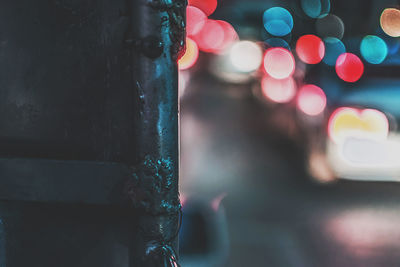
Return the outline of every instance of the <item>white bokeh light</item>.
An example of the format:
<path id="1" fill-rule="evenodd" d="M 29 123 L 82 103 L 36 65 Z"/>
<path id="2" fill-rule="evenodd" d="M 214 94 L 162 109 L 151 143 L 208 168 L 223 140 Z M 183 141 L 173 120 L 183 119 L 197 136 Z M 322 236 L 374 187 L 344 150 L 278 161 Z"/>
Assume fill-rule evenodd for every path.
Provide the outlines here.
<path id="1" fill-rule="evenodd" d="M 251 41 L 241 41 L 234 44 L 231 48 L 229 53 L 229 57 L 232 64 L 238 71 L 243 72 L 252 72 L 258 69 L 262 62 L 263 53 L 261 48 L 255 43 Z"/>

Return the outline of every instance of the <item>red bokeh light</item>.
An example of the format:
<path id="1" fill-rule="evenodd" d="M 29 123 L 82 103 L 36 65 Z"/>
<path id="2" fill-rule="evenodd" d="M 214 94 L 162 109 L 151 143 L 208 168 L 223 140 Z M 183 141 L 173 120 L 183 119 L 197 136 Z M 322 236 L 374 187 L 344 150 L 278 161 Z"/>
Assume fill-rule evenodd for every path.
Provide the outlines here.
<path id="1" fill-rule="evenodd" d="M 276 79 L 284 79 L 290 77 L 293 73 L 295 69 L 295 61 L 293 56 L 291 52 L 286 49 L 279 47 L 271 48 L 266 51 L 264 57 L 264 68 L 267 74 Z"/>
<path id="2" fill-rule="evenodd" d="M 318 37 L 310 34 L 311 35 L 305 35 L 299 38 L 296 44 L 296 51 L 298 56 L 304 63 L 311 64 L 318 64 L 323 58 L 325 54 L 325 46 L 323 41 Z"/>
<path id="3" fill-rule="evenodd" d="M 199 47 L 199 49 L 205 52 L 214 52 L 219 50 L 219 47 L 221 47 L 224 41 L 224 30 L 222 26 L 218 22 L 214 20 L 208 19 L 205 23 L 204 27 L 202 29 L 194 38 Z"/>
<path id="4" fill-rule="evenodd" d="M 297 99 L 297 105 L 300 110 L 306 114 L 311 116 L 315 116 L 321 114 L 324 110 L 326 106 L 326 102 L 327 102 L 326 96 L 322 89 L 317 86 L 309 84 L 308 85 L 304 85 L 299 91 Z"/>
<path id="5" fill-rule="evenodd" d="M 336 65 L 336 72 L 339 77 L 343 80 L 347 82 L 355 82 L 359 80 L 363 74 L 364 70 L 364 65 L 359 57 L 354 54 L 350 53 L 345 53 L 341 55 L 337 58 Z"/>
<path id="6" fill-rule="evenodd" d="M 189 6 L 194 6 L 200 9 L 208 16 L 210 16 L 215 10 L 217 6 L 217 0 L 189 0 L 188 2 Z"/>
<path id="7" fill-rule="evenodd" d="M 224 21 L 218 20 L 214 20 L 208 19 L 202 29 L 198 34 L 194 36 L 194 39 L 198 45 L 200 49 L 205 52 L 216 53 L 220 53 L 229 46 L 236 40 L 238 39 L 238 35 L 232 26 L 228 23 Z"/>
<path id="8" fill-rule="evenodd" d="M 217 52 L 221 52 L 225 50 L 230 46 L 236 41 L 239 39 L 238 35 L 236 31 L 231 24 L 225 21 L 221 20 L 217 20 L 217 21 L 223 29 L 224 33 L 224 40 L 222 44 L 219 48 Z"/>
<path id="9" fill-rule="evenodd" d="M 286 103 L 293 99 L 296 93 L 296 83 L 292 77 L 287 78 L 278 80 L 268 76 L 265 76 L 262 80 L 261 84 L 262 88 L 262 92 L 265 97 L 270 100 L 277 103 Z"/>
<path id="10" fill-rule="evenodd" d="M 187 25 L 186 29 L 188 37 L 189 36 L 191 36 L 195 35 L 200 32 L 204 25 L 207 19 L 207 17 L 204 13 L 203 11 L 196 7 L 192 6 L 188 6 L 187 9 Z"/>

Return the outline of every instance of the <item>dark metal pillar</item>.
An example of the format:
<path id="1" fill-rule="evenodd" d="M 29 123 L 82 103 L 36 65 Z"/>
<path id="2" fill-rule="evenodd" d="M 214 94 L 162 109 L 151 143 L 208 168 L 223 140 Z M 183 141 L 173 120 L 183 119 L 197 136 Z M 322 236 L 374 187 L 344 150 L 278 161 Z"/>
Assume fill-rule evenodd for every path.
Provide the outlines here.
<path id="1" fill-rule="evenodd" d="M 177 266 L 177 238 L 180 216 L 178 189 L 179 152 L 178 131 L 177 60 L 183 48 L 186 0 L 56 0 L 52 1 L 6 0 L 0 3 L 0 267 L 18 267 L 22 266 L 41 267 L 90 267 Z"/>
<path id="2" fill-rule="evenodd" d="M 134 76 L 139 77 L 135 82 L 138 90 L 140 115 L 139 147 L 141 164 L 128 185 L 128 194 L 134 206 L 143 212 L 139 220 L 140 234 L 135 241 L 132 252 L 132 258 L 143 258 L 143 266 L 175 266 L 177 258 L 177 237 L 180 221 L 180 207 L 178 195 L 179 158 L 178 119 L 178 86 L 177 59 L 184 45 L 185 27 L 185 0 L 149 0 L 146 4 L 132 10 L 133 17 L 140 17 L 140 24 L 133 24 L 132 29 L 140 39 L 131 41 L 137 47 L 133 57 L 140 58 L 140 64 L 137 70 L 140 74 Z"/>

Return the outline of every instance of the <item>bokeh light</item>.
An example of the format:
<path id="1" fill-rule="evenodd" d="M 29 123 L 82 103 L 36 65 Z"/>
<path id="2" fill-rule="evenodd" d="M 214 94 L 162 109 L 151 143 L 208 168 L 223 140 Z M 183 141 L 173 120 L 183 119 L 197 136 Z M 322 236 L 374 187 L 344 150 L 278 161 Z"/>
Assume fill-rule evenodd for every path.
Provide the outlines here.
<path id="1" fill-rule="evenodd" d="M 243 72 L 251 72 L 257 70 L 260 66 L 262 62 L 263 52 L 259 45 L 253 42 L 249 41 L 241 41 L 236 43 L 231 47 L 229 57 L 232 64 L 238 71 Z"/>
<path id="2" fill-rule="evenodd" d="M 186 31 L 188 36 L 196 35 L 196 34 L 200 32 L 204 25 L 207 19 L 207 17 L 203 11 L 196 7 L 191 6 L 187 6 L 187 22 Z"/>
<path id="3" fill-rule="evenodd" d="M 208 66 L 207 66 L 210 73 L 221 81 L 230 83 L 239 84 L 244 84 L 249 82 L 253 80 L 252 72 L 245 72 L 238 70 L 238 68 L 234 66 L 230 58 L 230 54 L 231 49 L 229 48 L 228 53 L 224 53 L 211 57 Z"/>
<path id="4" fill-rule="evenodd" d="M 361 110 L 348 107 L 342 107 L 335 110 L 330 117 L 328 125 L 328 134 L 331 140 L 337 143 L 344 142 L 346 138 L 351 137 L 363 138 L 384 139 L 388 136 L 389 130 L 389 122 L 385 114 L 375 109 L 367 109 Z"/>
<path id="5" fill-rule="evenodd" d="M 303 10 L 306 15 L 312 18 L 319 18 L 327 15 L 330 11 L 330 0 L 301 0 L 301 6 Z"/>
<path id="6" fill-rule="evenodd" d="M 341 55 L 337 58 L 336 65 L 336 72 L 339 77 L 343 80 L 347 82 L 355 82 L 359 80 L 363 74 L 364 70 L 364 66 L 362 62 L 359 57 L 354 54 L 350 53 L 345 53 Z"/>
<path id="7" fill-rule="evenodd" d="M 393 8 L 386 8 L 382 13 L 380 18 L 380 22 L 382 30 L 388 35 L 392 37 L 400 37 L 400 10 Z"/>
<path id="8" fill-rule="evenodd" d="M 315 116 L 321 114 L 324 110 L 326 106 L 327 101 L 326 96 L 322 89 L 320 87 L 310 84 L 302 86 L 298 93 L 297 100 L 297 107 L 304 113 L 310 116 Z"/>
<path id="9" fill-rule="evenodd" d="M 224 29 L 218 21 L 214 20 L 208 19 L 205 23 L 202 29 L 194 38 L 199 47 L 199 49 L 205 52 L 210 52 L 214 53 L 220 50 L 224 45 L 225 36 Z"/>
<path id="10" fill-rule="evenodd" d="M 341 40 L 338 39 L 333 37 L 328 37 L 323 40 L 325 45 L 325 55 L 323 59 L 324 63 L 330 66 L 334 66 L 336 63 L 338 57 L 342 54 L 346 52 L 346 49 L 344 45 Z"/>
<path id="11" fill-rule="evenodd" d="M 263 15 L 263 23 L 266 30 L 271 34 L 275 36 L 280 36 L 278 37 L 284 36 L 288 34 L 292 31 L 293 27 L 293 18 L 289 11 L 281 7 L 274 7 L 265 11 Z"/>
<path id="12" fill-rule="evenodd" d="M 198 58 L 199 54 L 199 50 L 197 45 L 195 41 L 194 41 L 188 37 L 186 39 L 186 49 L 185 54 L 180 58 L 178 63 L 180 71 L 181 70 L 183 70 L 191 68 L 196 62 Z"/>
<path id="13" fill-rule="evenodd" d="M 284 39 L 280 38 L 270 38 L 266 40 L 265 39 L 265 44 L 269 47 L 280 47 L 284 48 L 288 50 L 290 50 L 290 46 L 289 45 Z"/>
<path id="14" fill-rule="evenodd" d="M 293 56 L 291 52 L 286 49 L 282 48 L 270 48 L 265 52 L 264 59 L 264 68 L 267 74 L 276 79 L 282 79 L 287 78 L 292 75 L 295 69 L 295 61 Z"/>
<path id="15" fill-rule="evenodd" d="M 217 6 L 217 0 L 188 0 L 188 5 L 196 7 L 203 11 L 207 16 L 209 16 L 216 10 Z"/>
<path id="16" fill-rule="evenodd" d="M 398 53 L 400 48 L 400 39 L 398 38 L 392 38 L 385 35 L 386 36 L 381 36 L 381 37 L 385 42 L 387 46 L 388 50 L 388 55 L 394 55 Z"/>
<path id="17" fill-rule="evenodd" d="M 334 37 L 340 39 L 342 39 L 344 34 L 345 28 L 343 21 L 337 16 L 332 14 L 330 14 L 326 16 L 317 20 L 316 23 L 316 28 L 317 34 L 323 38 L 328 37 Z"/>
<path id="18" fill-rule="evenodd" d="M 236 31 L 231 24 L 225 21 L 221 20 L 215 20 L 219 23 L 223 30 L 224 34 L 224 38 L 222 43 L 220 47 L 218 48 L 216 52 L 219 53 L 224 52 L 231 46 L 239 39 L 238 35 Z"/>
<path id="19" fill-rule="evenodd" d="M 296 51 L 298 56 L 304 63 L 311 64 L 316 64 L 320 62 L 323 58 L 325 54 L 325 49 L 324 42 L 318 37 L 314 35 L 308 34 L 310 35 L 305 35 L 300 37 L 298 40 L 296 44 Z"/>
<path id="20" fill-rule="evenodd" d="M 364 37 L 361 43 L 360 48 L 361 54 L 366 61 L 372 64 L 379 64 L 383 62 L 386 58 L 388 53 L 388 48 L 384 40 L 383 40 L 377 36 L 371 35 L 369 35 Z"/>
<path id="21" fill-rule="evenodd" d="M 277 103 L 286 103 L 292 100 L 296 93 L 296 84 L 293 78 L 291 77 L 284 79 L 275 79 L 269 76 L 264 76 L 261 82 L 262 92 L 265 97 L 270 100 Z"/>

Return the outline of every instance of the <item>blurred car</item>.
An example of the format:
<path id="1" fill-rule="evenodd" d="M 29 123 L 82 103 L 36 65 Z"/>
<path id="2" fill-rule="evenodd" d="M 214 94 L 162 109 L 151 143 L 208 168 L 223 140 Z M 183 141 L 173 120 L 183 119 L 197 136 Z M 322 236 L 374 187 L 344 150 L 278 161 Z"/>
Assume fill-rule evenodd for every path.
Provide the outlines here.
<path id="1" fill-rule="evenodd" d="M 210 267 L 225 266 L 228 257 L 229 245 L 227 227 L 227 223 L 224 209 L 220 202 L 221 198 L 217 198 L 211 201 L 198 198 L 190 198 L 183 201 L 183 215 L 179 238 L 180 254 L 180 262 L 182 266 L 193 267 Z"/>
<path id="2" fill-rule="evenodd" d="M 316 75 L 319 84 L 324 88 L 330 105 L 320 122 L 318 133 L 306 130 L 311 137 L 309 139 L 319 140 L 320 145 L 313 146 L 313 141 L 309 143 L 311 173 L 319 180 L 331 180 L 335 178 L 341 178 L 354 180 L 383 181 L 400 181 L 400 138 L 398 124 L 400 117 L 400 105 L 398 105 L 400 98 L 400 80 L 397 74 L 400 70 L 400 56 L 398 52 L 399 41 L 390 43 L 390 39 L 381 34 L 382 39 L 385 40 L 388 50 L 393 49 L 380 64 L 374 64 L 364 61 L 365 68 L 363 75 L 359 81 L 352 83 L 342 81 L 326 68 L 319 69 Z M 346 41 L 349 47 L 360 47 L 361 39 L 354 38 Z M 327 173 L 332 178 L 327 178 Z"/>

